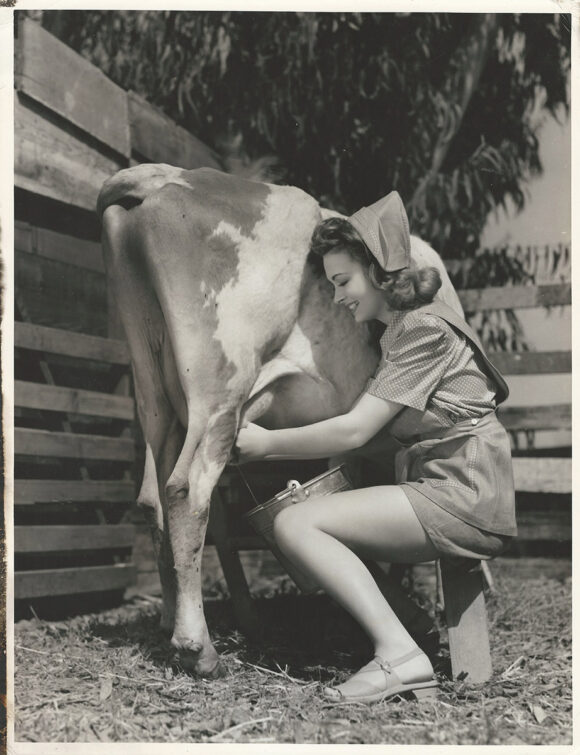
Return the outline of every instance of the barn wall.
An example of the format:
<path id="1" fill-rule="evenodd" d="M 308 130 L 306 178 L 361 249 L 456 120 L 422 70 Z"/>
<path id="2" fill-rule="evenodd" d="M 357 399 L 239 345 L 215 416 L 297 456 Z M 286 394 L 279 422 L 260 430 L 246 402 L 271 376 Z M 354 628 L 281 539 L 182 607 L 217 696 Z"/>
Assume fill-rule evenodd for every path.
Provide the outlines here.
<path id="1" fill-rule="evenodd" d="M 150 553 L 139 545 L 143 523 L 133 504 L 142 469 L 141 437 L 135 417 L 129 365 L 119 321 L 108 290 L 99 240 L 101 230 L 94 210 L 101 184 L 118 170 L 141 162 L 165 162 L 189 169 L 204 166 L 220 169 L 220 161 L 213 151 L 142 98 L 117 86 L 99 70 L 31 19 L 22 17 L 17 25 L 15 47 L 15 290 L 16 350 L 15 531 L 16 597 L 27 601 L 57 593 L 64 595 L 107 590 L 122 590 L 132 582 L 150 584 Z M 61 547 L 73 538 L 79 550 Z M 148 554 L 141 564 L 135 559 L 141 552 Z"/>

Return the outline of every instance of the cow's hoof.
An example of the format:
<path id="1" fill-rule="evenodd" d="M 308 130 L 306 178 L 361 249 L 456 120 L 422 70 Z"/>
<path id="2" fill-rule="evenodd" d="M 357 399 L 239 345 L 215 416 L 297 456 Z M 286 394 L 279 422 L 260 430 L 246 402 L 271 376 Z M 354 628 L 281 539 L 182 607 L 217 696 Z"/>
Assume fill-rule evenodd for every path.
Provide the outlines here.
<path id="1" fill-rule="evenodd" d="M 172 643 L 176 650 L 175 659 L 180 668 L 186 672 L 195 676 L 210 678 L 216 678 L 226 675 L 221 663 L 218 655 L 212 645 L 204 646 L 201 642 L 192 640 L 180 641 L 173 638 Z"/>
<path id="2" fill-rule="evenodd" d="M 216 679 L 226 675 L 225 669 L 218 657 L 205 659 L 199 656 L 183 650 L 176 652 L 176 660 L 178 665 L 182 670 L 191 675 L 211 679 Z"/>

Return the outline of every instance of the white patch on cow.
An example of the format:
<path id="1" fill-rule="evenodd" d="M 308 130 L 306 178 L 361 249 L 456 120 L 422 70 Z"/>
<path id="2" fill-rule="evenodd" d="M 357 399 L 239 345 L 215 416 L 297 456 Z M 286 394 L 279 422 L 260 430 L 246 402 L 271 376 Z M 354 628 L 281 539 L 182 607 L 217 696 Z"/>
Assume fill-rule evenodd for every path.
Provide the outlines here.
<path id="1" fill-rule="evenodd" d="M 342 218 L 347 217 L 336 211 L 325 208 L 321 208 L 321 220 L 324 221 L 330 218 L 335 218 L 337 217 Z"/>
<path id="2" fill-rule="evenodd" d="M 256 365 L 248 365 L 248 347 L 260 351 L 276 333 L 290 329 L 296 319 L 301 278 L 312 232 L 320 217 L 317 203 L 303 192 L 295 188 L 274 186 L 269 193 L 262 218 L 257 222 L 250 235 L 246 236 L 236 227 L 223 221 L 214 229 L 214 234 L 225 234 L 235 242 L 238 250 L 238 264 L 232 279 L 219 293 L 216 299 L 218 322 L 215 336 L 220 342 L 229 361 L 233 362 L 237 369 L 234 381 L 254 370 Z"/>
<path id="3" fill-rule="evenodd" d="M 196 499 L 205 503 L 209 501 L 214 487 L 223 469 L 223 465 L 218 464 L 217 462 L 206 457 L 204 470 L 200 475 L 196 492 Z"/>
<path id="4" fill-rule="evenodd" d="M 233 225 L 222 220 L 214 230 L 210 236 L 210 238 L 222 235 L 226 235 L 235 243 L 241 243 L 244 238 L 240 229 Z"/>
<path id="5" fill-rule="evenodd" d="M 193 187 L 183 176 L 184 171 L 183 168 L 161 163 L 157 164 L 152 164 L 146 163 L 120 171 L 117 175 L 118 179 L 126 178 L 132 182 L 137 183 L 140 189 L 146 196 L 157 190 L 164 188 L 167 184 L 174 184 L 183 186 L 192 191 Z"/>
<path id="6" fill-rule="evenodd" d="M 282 377 L 297 374 L 304 374 L 316 380 L 323 380 L 316 367 L 311 343 L 298 325 L 296 325 L 280 353 L 271 360 L 263 365 L 250 394 L 249 399 L 269 385 Z"/>
<path id="7" fill-rule="evenodd" d="M 442 301 L 453 309 L 463 318 L 464 312 L 458 296 L 452 284 L 444 264 L 439 255 L 432 247 L 420 238 L 415 236 L 411 236 L 411 258 L 418 268 L 432 266 L 438 269 L 441 275 L 442 285 L 435 298 Z"/>

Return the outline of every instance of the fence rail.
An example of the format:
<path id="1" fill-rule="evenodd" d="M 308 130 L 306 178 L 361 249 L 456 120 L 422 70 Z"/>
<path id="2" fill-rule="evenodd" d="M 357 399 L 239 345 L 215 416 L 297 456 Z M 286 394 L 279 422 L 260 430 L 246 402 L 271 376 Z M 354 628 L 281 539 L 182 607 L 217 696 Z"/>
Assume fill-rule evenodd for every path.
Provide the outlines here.
<path id="1" fill-rule="evenodd" d="M 530 285 L 510 286 L 477 290 L 459 290 L 458 294 L 466 313 L 471 314 L 485 310 L 564 306 L 571 306 L 571 286 L 568 282 L 558 284 L 534 286 Z M 513 459 L 516 491 L 534 493 L 570 494 L 572 489 L 572 471 L 570 458 L 527 458 L 517 457 Z M 571 372 L 571 351 L 550 351 L 544 352 L 527 351 L 523 352 L 490 352 L 488 356 L 494 365 L 509 379 L 513 375 L 528 375 L 565 374 Z M 508 406 L 499 408 L 498 416 L 508 431 L 570 430 L 572 409 L 569 402 L 536 406 Z"/>
<path id="2" fill-rule="evenodd" d="M 569 305 L 571 301 L 571 283 L 535 286 L 530 285 L 495 287 L 491 287 L 483 289 L 467 289 L 458 291 L 459 298 L 465 311 L 469 313 L 484 310 L 515 309 Z"/>

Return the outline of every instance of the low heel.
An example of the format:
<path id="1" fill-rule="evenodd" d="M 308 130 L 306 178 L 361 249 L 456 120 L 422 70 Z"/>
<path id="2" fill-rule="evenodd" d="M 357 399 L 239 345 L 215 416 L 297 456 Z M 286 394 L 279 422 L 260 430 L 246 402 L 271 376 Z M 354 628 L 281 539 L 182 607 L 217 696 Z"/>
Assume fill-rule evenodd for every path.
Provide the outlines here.
<path id="1" fill-rule="evenodd" d="M 419 701 L 431 701 L 437 699 L 437 687 L 433 686 L 434 687 L 419 688 L 412 691 L 413 696 Z"/>

